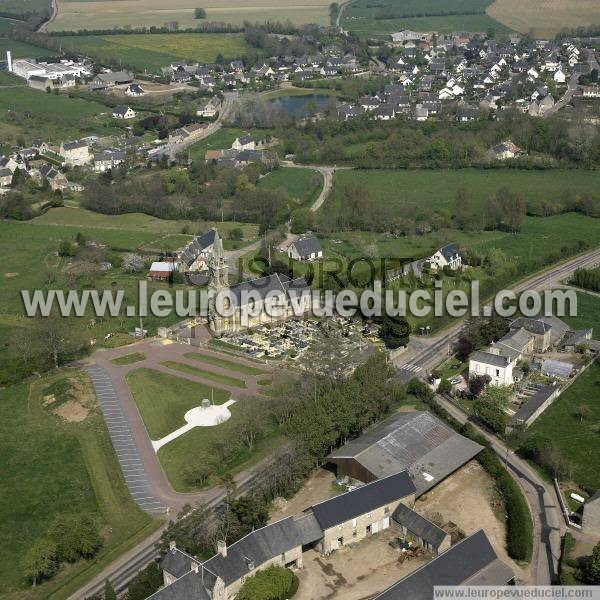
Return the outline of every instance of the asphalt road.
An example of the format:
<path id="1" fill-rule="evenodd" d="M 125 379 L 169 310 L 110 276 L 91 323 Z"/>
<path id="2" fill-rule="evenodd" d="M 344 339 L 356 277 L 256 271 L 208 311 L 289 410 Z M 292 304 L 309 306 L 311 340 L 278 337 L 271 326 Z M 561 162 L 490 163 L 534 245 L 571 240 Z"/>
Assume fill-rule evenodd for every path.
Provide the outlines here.
<path id="1" fill-rule="evenodd" d="M 440 335 L 428 337 L 424 336 L 412 336 L 406 351 L 393 360 L 395 366 L 399 368 L 400 379 L 407 380 L 438 365 L 443 359 L 451 353 L 451 348 L 458 338 L 461 330 L 464 325 L 464 321 L 460 321 L 445 330 Z M 558 284 L 578 268 L 595 266 L 600 264 L 600 248 L 572 259 L 543 272 L 528 278 L 519 283 L 512 288 L 515 293 L 519 293 L 529 289 L 538 291 L 549 289 Z M 420 372 L 416 373 L 415 368 Z"/>

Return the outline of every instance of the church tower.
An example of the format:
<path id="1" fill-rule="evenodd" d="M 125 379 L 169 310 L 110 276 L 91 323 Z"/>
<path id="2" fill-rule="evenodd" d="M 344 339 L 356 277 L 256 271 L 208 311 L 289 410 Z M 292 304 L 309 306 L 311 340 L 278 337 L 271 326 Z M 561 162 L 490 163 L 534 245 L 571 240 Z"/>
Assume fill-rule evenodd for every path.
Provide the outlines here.
<path id="1" fill-rule="evenodd" d="M 228 268 L 225 260 L 222 242 L 217 230 L 215 230 L 215 235 L 211 257 L 208 262 L 209 276 L 209 289 L 219 291 L 229 287 L 228 274 Z"/>
<path id="2" fill-rule="evenodd" d="M 212 332 L 218 336 L 222 335 L 224 327 L 224 320 L 226 320 L 216 309 L 216 294 L 222 290 L 229 288 L 228 273 L 228 268 L 225 260 L 222 241 L 216 229 L 212 252 L 208 262 L 209 278 L 208 288 L 209 292 L 208 315 L 208 323 Z"/>

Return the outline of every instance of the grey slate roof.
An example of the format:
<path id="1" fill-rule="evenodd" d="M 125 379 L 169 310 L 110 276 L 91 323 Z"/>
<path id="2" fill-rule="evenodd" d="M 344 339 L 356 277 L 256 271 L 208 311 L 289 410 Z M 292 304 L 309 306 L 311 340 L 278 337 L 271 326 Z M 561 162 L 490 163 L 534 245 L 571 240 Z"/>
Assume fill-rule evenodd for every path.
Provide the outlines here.
<path id="1" fill-rule="evenodd" d="M 169 549 L 169 551 L 160 559 L 160 565 L 162 569 L 177 578 L 179 578 L 191 570 L 193 564 L 199 565 L 201 561 L 199 561 L 190 555 L 177 548 Z"/>
<path id="2" fill-rule="evenodd" d="M 447 262 L 450 262 L 455 259 L 458 258 L 459 254 L 458 246 L 455 244 L 448 244 L 440 249 L 440 253 L 443 255 Z"/>
<path id="3" fill-rule="evenodd" d="M 88 146 L 87 142 L 81 141 L 74 141 L 72 142 L 66 142 L 62 144 L 63 149 L 66 150 L 71 150 Z"/>
<path id="4" fill-rule="evenodd" d="M 321 247 L 319 241 L 315 236 L 311 237 L 300 238 L 291 244 L 296 248 L 299 255 L 302 257 L 310 256 L 313 253 L 317 253 L 321 251 Z"/>
<path id="5" fill-rule="evenodd" d="M 471 356 L 471 360 L 494 366 L 501 367 L 506 367 L 512 359 L 507 356 L 494 354 L 489 352 L 481 351 L 475 351 Z"/>
<path id="6" fill-rule="evenodd" d="M 467 583 L 471 584 L 504 585 L 510 581 L 514 575 L 510 568 L 499 560 L 483 530 L 476 533 L 464 539 L 417 570 L 375 597 L 375 600 L 432 600 L 434 587 L 440 585 L 463 585 Z"/>
<path id="7" fill-rule="evenodd" d="M 406 528 L 432 546 L 437 549 L 448 535 L 445 531 L 407 506 L 399 504 L 392 516 L 393 521 Z"/>
<path id="8" fill-rule="evenodd" d="M 234 296 L 238 306 L 242 306 L 242 291 L 248 292 L 252 290 L 257 291 L 263 300 L 269 292 L 280 291 L 287 295 L 288 291 L 291 297 L 296 293 L 300 295 L 302 291 L 310 289 L 304 277 L 300 277 L 293 280 L 282 274 L 277 273 L 270 275 L 246 281 L 229 287 Z"/>
<path id="9" fill-rule="evenodd" d="M 198 572 L 190 571 L 182 577 L 148 597 L 148 600 L 211 600 L 213 595 L 210 591 L 214 583 L 214 578 L 204 570 L 200 569 Z"/>
<path id="10" fill-rule="evenodd" d="M 293 517 L 289 517 L 253 531 L 227 548 L 227 557 L 217 554 L 203 564 L 206 569 L 218 576 L 224 581 L 226 586 L 239 579 L 250 571 L 249 561 L 253 561 L 255 569 L 269 560 L 300 545 L 300 537 Z"/>
<path id="11" fill-rule="evenodd" d="M 531 396 L 527 402 L 523 404 L 510 420 L 511 423 L 526 421 L 541 407 L 543 403 L 547 401 L 550 396 L 558 390 L 555 386 L 544 386 L 539 389 Z"/>
<path id="12" fill-rule="evenodd" d="M 321 528 L 325 530 L 371 511 L 384 505 L 408 496 L 414 493 L 416 489 L 407 471 L 404 471 L 372 482 L 350 492 L 345 493 L 306 509 L 314 514 Z"/>
<path id="13" fill-rule="evenodd" d="M 129 109 L 129 107 L 124 105 L 119 105 L 115 107 L 114 107 L 112 112 L 115 114 L 125 115 Z"/>
<path id="14" fill-rule="evenodd" d="M 210 230 L 192 240 L 184 249 L 180 258 L 188 267 L 193 264 L 201 252 L 210 247 L 214 242 L 217 231 L 215 228 L 211 228 Z"/>
<path id="15" fill-rule="evenodd" d="M 312 512 L 307 512 L 303 516 L 295 518 L 296 525 L 301 537 L 302 545 L 311 544 L 323 538 L 323 532 L 315 516 Z"/>
<path id="16" fill-rule="evenodd" d="M 542 335 L 547 332 L 551 329 L 552 326 L 540 319 L 535 319 L 523 317 L 519 317 L 513 321 L 510 325 L 511 329 L 516 328 L 518 329 L 523 328 L 530 332 Z"/>
<path id="17" fill-rule="evenodd" d="M 483 449 L 480 445 L 460 435 L 429 412 L 410 412 L 397 414 L 331 453 L 328 458 L 334 463 L 336 458 L 352 458 L 362 465 L 376 477 L 382 477 L 408 470 L 417 490 L 417 495 L 422 494 L 477 455 Z"/>

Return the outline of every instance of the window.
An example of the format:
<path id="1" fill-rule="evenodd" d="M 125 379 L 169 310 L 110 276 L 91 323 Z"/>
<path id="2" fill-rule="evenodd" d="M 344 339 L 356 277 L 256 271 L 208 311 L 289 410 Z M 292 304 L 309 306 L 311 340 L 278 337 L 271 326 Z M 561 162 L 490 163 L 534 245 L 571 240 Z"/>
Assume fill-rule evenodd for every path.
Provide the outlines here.
<path id="1" fill-rule="evenodd" d="M 496 376 L 499 377 L 500 375 L 500 370 L 498 369 L 496 369 Z"/>

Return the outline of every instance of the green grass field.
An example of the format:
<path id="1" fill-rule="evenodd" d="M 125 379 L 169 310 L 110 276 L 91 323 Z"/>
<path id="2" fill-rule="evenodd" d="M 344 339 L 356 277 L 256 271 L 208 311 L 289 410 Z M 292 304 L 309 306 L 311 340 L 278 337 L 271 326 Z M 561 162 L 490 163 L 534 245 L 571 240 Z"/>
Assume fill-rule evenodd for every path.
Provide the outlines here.
<path id="1" fill-rule="evenodd" d="M 217 34 L 183 33 L 181 34 L 137 34 L 98 36 L 65 36 L 60 38 L 66 50 L 81 52 L 103 62 L 107 62 L 111 59 L 121 60 L 123 65 L 138 71 L 148 70 L 158 72 L 160 68 L 181 60 L 193 60 L 212 62 L 220 55 L 230 59 L 242 57 L 249 48 L 241 34 Z"/>
<path id="2" fill-rule="evenodd" d="M 383 1 L 359 0 L 352 3 L 344 10 L 343 27 L 362 37 L 380 37 L 404 29 L 427 32 L 432 31 L 443 33 L 455 31 L 477 31 L 484 32 L 491 28 L 501 34 L 512 30 L 488 16 L 486 10 L 493 0 L 391 0 Z M 384 15 L 391 18 L 375 18 Z"/>
<path id="3" fill-rule="evenodd" d="M 597 400 L 600 388 L 600 366 L 596 363 L 588 368 L 533 424 L 528 431 L 528 436 L 538 436 L 549 439 L 560 449 L 561 453 L 572 466 L 572 479 L 579 485 L 591 492 L 600 488 L 600 442 L 597 427 L 600 422 L 600 404 Z M 581 405 L 588 405 L 590 412 L 589 417 L 581 421 L 574 411 Z"/>
<path id="4" fill-rule="evenodd" d="M 128 374 L 128 382 L 141 415 L 152 439 L 158 439 L 183 425 L 185 412 L 200 404 L 203 398 L 211 398 L 214 393 L 214 403 L 222 403 L 230 397 L 227 392 L 154 370 L 141 368 Z M 232 418 L 215 427 L 196 427 L 162 447 L 158 453 L 158 457 L 172 485 L 177 491 L 188 492 L 196 490 L 185 479 L 185 472 L 190 466 L 190 457 L 214 456 L 214 445 L 238 427 L 241 404 L 252 400 L 236 398 L 236 403 L 230 407 Z M 208 485 L 217 485 L 219 475 L 234 474 L 267 456 L 278 443 L 277 433 L 273 431 L 257 443 L 251 454 L 244 446 L 225 464 L 220 463 Z"/>
<path id="5" fill-rule="evenodd" d="M 255 367 L 228 360 L 217 356 L 205 354 L 200 354 L 195 352 L 185 353 L 185 357 L 192 360 L 230 370 L 238 373 L 250 375 L 263 375 L 267 373 L 265 370 Z"/>
<path id="6" fill-rule="evenodd" d="M 0 36 L 4 36 L 8 34 L 9 30 L 10 32 L 14 26 L 20 22 L 11 18 L 0 17 Z"/>
<path id="7" fill-rule="evenodd" d="M 23 135 L 27 141 L 33 138 L 42 138 L 50 144 L 60 145 L 63 140 L 76 139 L 92 134 L 108 135 L 120 132 L 115 126 L 106 106 L 96 102 L 62 95 L 49 94 L 26 87 L 0 88 L 0 135 L 12 135 L 14 140 L 17 135 Z"/>
<path id="8" fill-rule="evenodd" d="M 221 384 L 241 388 L 246 388 L 246 385 L 244 381 L 238 378 L 220 374 L 209 370 L 203 369 L 186 364 L 173 361 L 168 361 L 160 363 L 167 368 L 203 378 L 207 380 L 213 381 L 217 384 Z"/>
<path id="9" fill-rule="evenodd" d="M 564 191 L 571 191 L 576 194 L 595 194 L 600 187 L 600 171 L 571 170 L 525 171 L 506 169 L 480 170 L 474 169 L 451 170 L 344 170 L 336 172 L 334 180 L 337 192 L 326 203 L 340 202 L 343 186 L 349 184 L 361 185 L 372 191 L 378 201 L 390 206 L 409 207 L 418 211 L 420 207 L 441 208 L 454 212 L 456 192 L 462 186 L 472 193 L 479 206 L 483 206 L 490 195 L 496 193 L 502 186 L 521 194 L 525 201 L 559 199 Z"/>
<path id="10" fill-rule="evenodd" d="M 323 176 L 318 172 L 311 169 L 291 168 L 282 167 L 268 174 L 259 181 L 258 188 L 271 189 L 282 188 L 286 190 L 291 198 L 295 198 L 303 205 L 310 205 L 316 200 L 323 186 Z"/>
<path id="11" fill-rule="evenodd" d="M 154 440 L 160 439 L 185 424 L 184 416 L 187 411 L 201 404 L 202 400 L 206 398 L 211 399 L 217 404 L 221 404 L 229 399 L 229 393 L 223 390 L 151 369 L 141 368 L 130 372 L 127 376 L 127 381 L 150 438 Z"/>
<path id="12" fill-rule="evenodd" d="M 594 327 L 594 339 L 600 339 L 600 297 L 583 292 L 577 292 L 577 316 L 569 316 L 561 317 L 571 328 L 576 329 L 590 327 Z"/>
<path id="13" fill-rule="evenodd" d="M 153 233 L 156 241 L 148 239 L 149 247 L 154 247 L 158 250 L 162 249 L 162 236 L 168 236 L 169 244 L 174 247 L 180 247 L 191 239 L 192 234 L 201 234 L 213 227 L 218 227 L 220 233 L 226 238 L 231 229 L 242 227 L 245 241 L 253 241 L 258 236 L 258 226 L 250 224 L 242 224 L 234 222 L 219 222 L 176 220 L 165 220 L 139 213 L 128 213 L 120 215 L 108 215 L 97 213 L 84 209 L 62 208 L 55 208 L 34 219 L 32 223 L 39 225 L 55 225 L 106 230 L 130 231 L 135 234 L 142 232 Z M 179 234 L 184 227 L 189 228 L 190 234 Z"/>
<path id="14" fill-rule="evenodd" d="M 51 50 L 37 46 L 32 45 L 27 43 L 9 39 L 0 38 L 0 55 L 4 61 L 5 60 L 6 51 L 9 50 L 12 52 L 13 59 L 28 58 L 35 58 L 56 56 L 58 54 Z M 0 34 L 2 31 L 0 28 Z"/>
<path id="15" fill-rule="evenodd" d="M 64 371 L 57 375 L 46 376 L 30 386 L 23 384 L 0 390 L 0 478 L 0 538 L 4 541 L 0 547 L 0 587 L 3 597 L 34 598 L 64 598 L 76 590 L 71 585 L 82 584 L 82 571 L 86 570 L 88 575 L 114 557 L 115 552 L 123 551 L 133 538 L 142 534 L 148 535 L 153 525 L 150 518 L 133 503 L 124 482 L 101 413 L 94 407 L 83 422 L 67 422 L 42 405 L 42 398 L 50 384 L 60 379 L 85 377 L 78 371 Z M 92 563 L 77 563 L 63 568 L 55 578 L 33 590 L 17 592 L 23 588 L 19 561 L 35 539 L 43 535 L 56 516 L 80 512 L 93 513 L 101 520 L 106 539 L 104 547 Z"/>
<path id="16" fill-rule="evenodd" d="M 132 364 L 143 361 L 147 358 L 143 353 L 135 352 L 134 353 L 130 353 L 111 360 L 112 363 L 118 366 L 122 366 Z"/>

